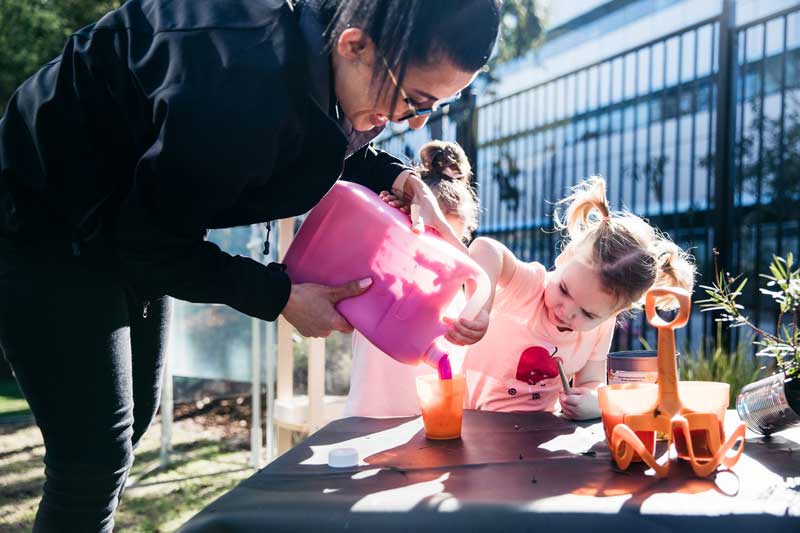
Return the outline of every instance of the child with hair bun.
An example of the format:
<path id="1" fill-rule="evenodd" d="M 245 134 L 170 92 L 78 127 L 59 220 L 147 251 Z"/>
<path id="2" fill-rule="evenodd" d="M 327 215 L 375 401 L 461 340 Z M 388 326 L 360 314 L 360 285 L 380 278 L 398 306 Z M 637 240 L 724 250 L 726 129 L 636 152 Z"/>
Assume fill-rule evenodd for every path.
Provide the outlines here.
<path id="1" fill-rule="evenodd" d="M 645 293 L 651 287 L 674 286 L 692 290 L 696 270 L 689 256 L 667 237 L 639 217 L 627 211 L 611 211 L 606 198 L 606 183 L 601 177 L 592 177 L 574 187 L 570 196 L 558 202 L 555 215 L 556 227 L 563 234 L 562 249 L 551 272 L 538 262 L 522 262 L 499 242 L 481 236 L 470 245 L 470 254 L 487 272 L 495 288 L 485 309 L 490 313 L 490 325 L 483 339 L 469 347 L 463 366 L 467 381 L 467 408 L 501 411 L 555 411 L 559 402 L 564 417 L 579 420 L 600 417 L 596 389 L 605 382 L 605 365 L 617 318 L 633 309 L 642 307 Z M 555 357 L 561 359 L 567 375 L 574 377 L 570 393 L 563 390 Z M 671 296 L 657 300 L 657 307 L 667 310 L 677 308 L 677 303 Z"/>
<path id="2" fill-rule="evenodd" d="M 381 351 L 357 331 L 353 333 L 352 348 L 352 365 L 349 392 L 344 412 L 344 416 L 366 416 L 375 417 L 412 416 L 420 414 L 415 381 L 417 376 L 431 373 L 432 369 L 424 365 L 412 366 L 401 363 Z M 433 193 L 442 212 L 455 233 L 466 243 L 477 226 L 478 210 L 478 200 L 471 183 L 472 171 L 467 156 L 456 142 L 432 141 L 422 146 L 419 153 L 420 163 L 415 170 Z M 475 333 L 458 323 L 449 335 L 448 339 L 462 345 L 475 342 Z M 447 310 L 448 316 L 456 316 L 466 303 L 463 293 L 459 293 Z M 460 369 L 464 353 L 462 349 L 449 352 L 449 357 L 454 373 Z M 390 205 L 401 207 L 401 203 L 393 192 L 386 192 L 381 195 Z"/>

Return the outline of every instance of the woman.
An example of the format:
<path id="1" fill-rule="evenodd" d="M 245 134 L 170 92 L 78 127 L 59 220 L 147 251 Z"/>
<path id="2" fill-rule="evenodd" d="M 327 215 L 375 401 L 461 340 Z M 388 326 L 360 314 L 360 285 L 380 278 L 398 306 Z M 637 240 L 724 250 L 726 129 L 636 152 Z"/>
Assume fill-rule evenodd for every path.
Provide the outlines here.
<path id="1" fill-rule="evenodd" d="M 325 0 L 289 4 L 275 0 L 133 0 L 70 37 L 62 55 L 27 80 L 12 97 L 0 122 L 0 344 L 33 411 L 46 443 L 46 479 L 35 530 L 104 531 L 113 529 L 113 516 L 132 461 L 132 450 L 150 423 L 157 405 L 168 312 L 165 294 L 190 301 L 223 303 L 257 318 L 274 321 L 280 313 L 304 335 L 321 336 L 351 328 L 333 308 L 337 300 L 364 292 L 370 280 L 356 280 L 343 286 L 292 285 L 282 268 L 226 254 L 204 239 L 207 229 L 263 222 L 302 213 L 313 207 L 339 177 L 361 182 L 377 191 L 388 189 L 420 206 L 422 220 L 457 242 L 426 186 L 396 159 L 367 145 L 388 121 L 408 121 L 412 128 L 422 127 L 431 108 L 467 86 L 487 60 L 496 37 L 500 11 L 496 0 Z M 486 331 L 488 317 L 454 325 L 449 337 L 460 343 L 475 342 Z"/>

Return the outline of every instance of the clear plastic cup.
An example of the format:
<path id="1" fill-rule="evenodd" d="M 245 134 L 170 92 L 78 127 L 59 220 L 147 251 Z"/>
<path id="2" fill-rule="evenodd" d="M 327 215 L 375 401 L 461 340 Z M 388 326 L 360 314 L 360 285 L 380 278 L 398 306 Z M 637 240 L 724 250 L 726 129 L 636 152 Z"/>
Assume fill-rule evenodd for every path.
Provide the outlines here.
<path id="1" fill-rule="evenodd" d="M 453 375 L 452 379 L 440 380 L 437 374 L 423 375 L 416 378 L 416 386 L 422 414 L 427 439 L 439 440 L 460 439 L 463 413 L 463 407 L 466 384 L 464 375 Z"/>

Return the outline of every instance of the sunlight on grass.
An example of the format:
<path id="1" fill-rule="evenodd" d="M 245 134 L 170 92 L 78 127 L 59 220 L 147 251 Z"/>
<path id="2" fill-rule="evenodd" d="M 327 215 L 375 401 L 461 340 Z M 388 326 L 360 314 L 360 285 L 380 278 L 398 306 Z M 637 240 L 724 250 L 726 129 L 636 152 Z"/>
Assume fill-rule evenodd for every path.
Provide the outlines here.
<path id="1" fill-rule="evenodd" d="M 25 414 L 29 412 L 28 404 L 19 390 L 15 381 L 13 379 L 9 380 L 0 380 L 0 418 L 7 416 L 16 416 Z"/>
<path id="2" fill-rule="evenodd" d="M 156 424 L 146 434 L 136 453 L 136 461 L 130 473 L 131 483 L 126 490 L 116 517 L 116 531 L 147 532 L 167 532 L 174 531 L 200 510 L 254 472 L 247 464 L 249 453 L 238 443 L 224 440 L 217 428 L 200 428 L 190 420 L 177 422 L 173 429 L 173 463 L 166 469 L 155 468 L 159 460 L 160 425 Z M 41 493 L 44 449 L 37 426 L 0 426 L 0 532 L 26 531 L 31 529 Z"/>

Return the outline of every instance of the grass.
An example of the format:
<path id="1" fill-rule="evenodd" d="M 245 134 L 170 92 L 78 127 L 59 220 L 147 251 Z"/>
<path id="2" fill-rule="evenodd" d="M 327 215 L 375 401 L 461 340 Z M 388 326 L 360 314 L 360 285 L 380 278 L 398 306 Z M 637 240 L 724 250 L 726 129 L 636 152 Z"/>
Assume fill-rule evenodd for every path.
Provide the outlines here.
<path id="1" fill-rule="evenodd" d="M 21 417 L 30 414 L 28 404 L 20 392 L 15 380 L 11 379 L 0 380 L 0 419 Z"/>
<path id="2" fill-rule="evenodd" d="M 191 419 L 175 422 L 173 429 L 174 462 L 166 469 L 157 468 L 159 457 L 160 423 L 155 423 L 144 437 L 136 454 L 136 461 L 131 471 L 129 484 L 117 513 L 115 531 L 128 532 L 167 532 L 174 531 L 200 510 L 254 472 L 247 464 L 249 454 L 241 441 L 225 440 L 221 429 L 201 426 Z M 38 428 L 34 425 L 17 424 L 13 425 L 0 425 L 0 532 L 30 531 L 41 494 L 44 448 Z"/>

